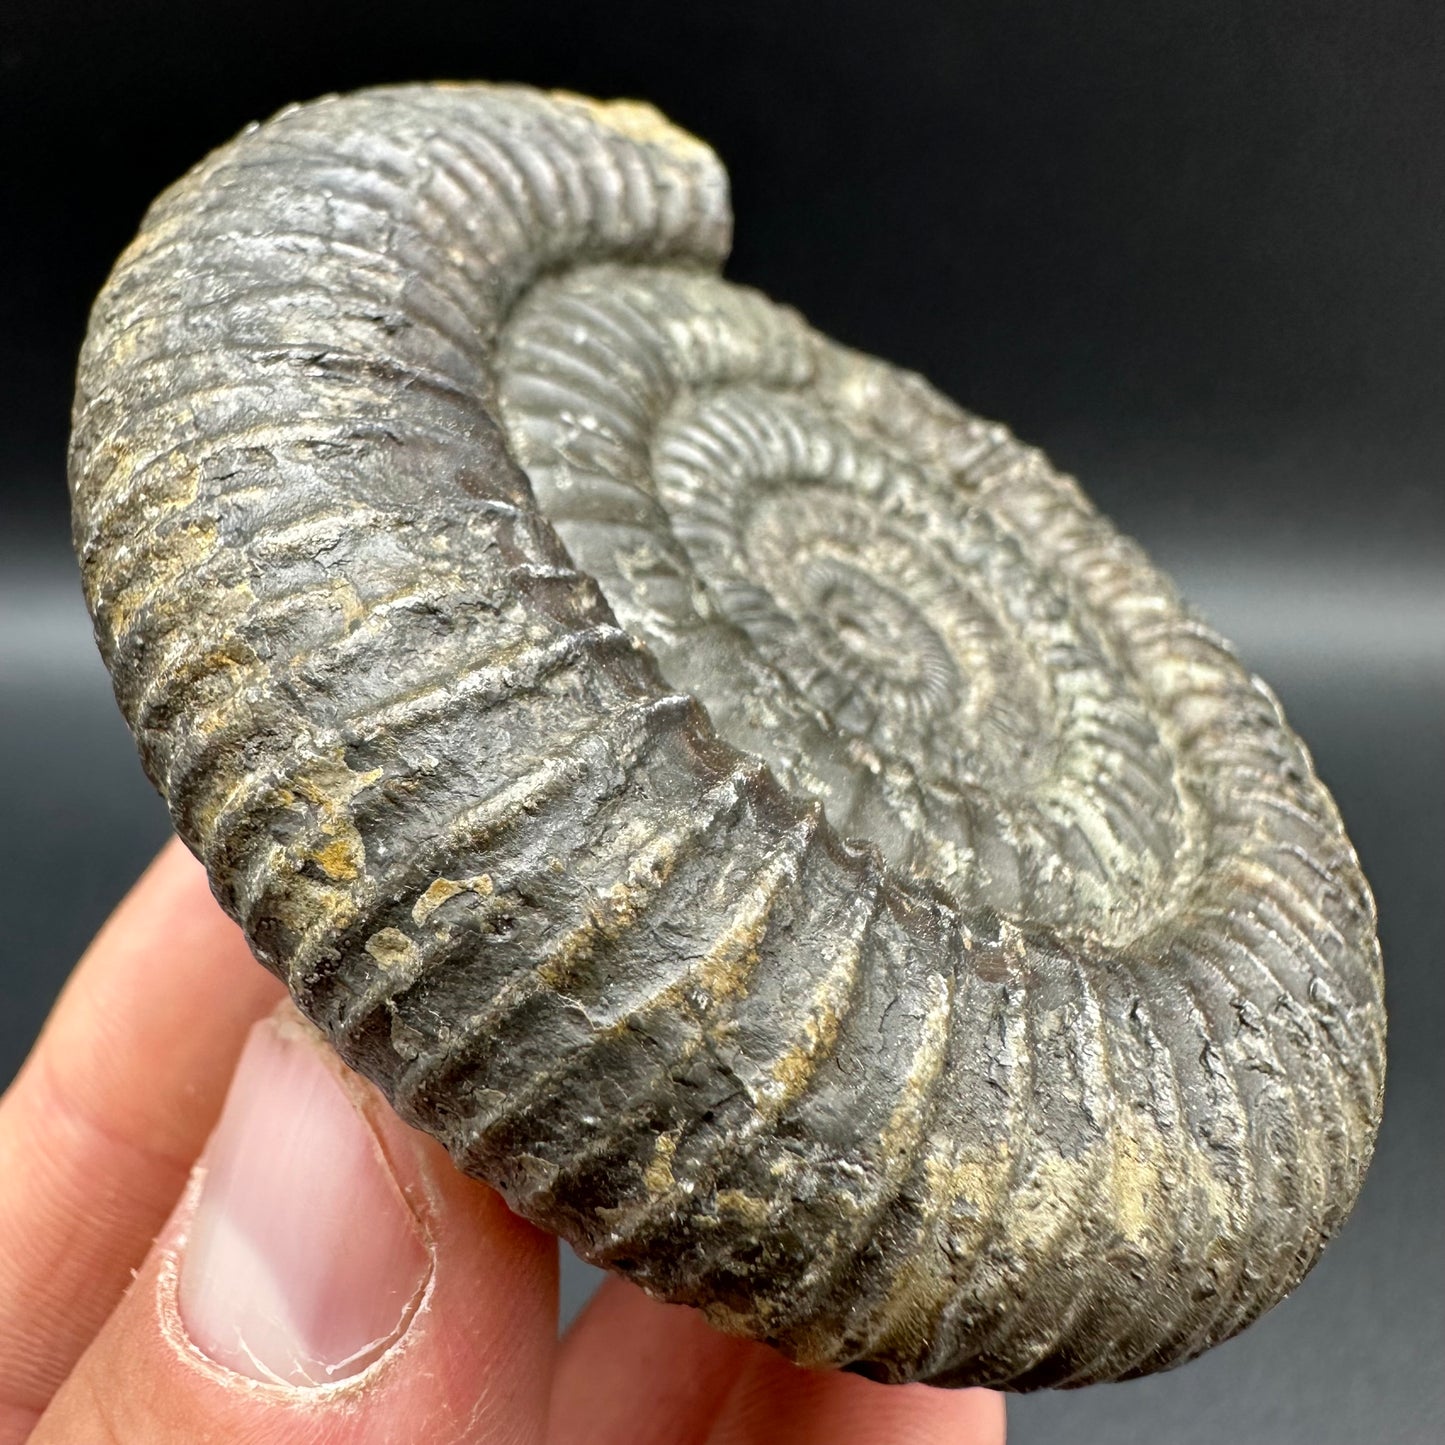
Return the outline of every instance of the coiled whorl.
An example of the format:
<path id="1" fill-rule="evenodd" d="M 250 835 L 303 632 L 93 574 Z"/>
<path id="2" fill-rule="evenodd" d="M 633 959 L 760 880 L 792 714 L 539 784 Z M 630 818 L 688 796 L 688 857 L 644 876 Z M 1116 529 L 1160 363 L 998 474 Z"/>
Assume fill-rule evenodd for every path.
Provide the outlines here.
<path id="1" fill-rule="evenodd" d="M 481 85 L 385 89 L 290 109 L 214 154 L 158 200 L 97 301 L 80 368 L 71 468 L 76 541 L 100 644 L 149 773 L 253 948 L 348 1059 L 471 1172 L 592 1259 L 809 1363 L 846 1365 L 883 1378 L 1028 1388 L 1124 1377 L 1176 1364 L 1234 1333 L 1297 1284 L 1354 1202 L 1380 1117 L 1384 1022 L 1372 900 L 1333 805 L 1271 695 L 1044 458 L 895 369 L 833 345 L 789 311 L 717 278 L 731 230 L 724 174 L 713 154 L 647 109 Z"/>

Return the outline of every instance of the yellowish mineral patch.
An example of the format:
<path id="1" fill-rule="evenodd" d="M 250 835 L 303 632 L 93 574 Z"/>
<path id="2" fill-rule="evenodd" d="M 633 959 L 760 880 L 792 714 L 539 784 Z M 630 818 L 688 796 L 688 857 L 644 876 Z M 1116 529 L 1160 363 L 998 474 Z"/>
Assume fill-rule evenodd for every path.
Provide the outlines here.
<path id="1" fill-rule="evenodd" d="M 418 953 L 414 941 L 396 927 L 388 927 L 380 930 L 368 939 L 365 946 L 367 952 L 384 969 L 401 968 L 413 963 Z"/>
<path id="2" fill-rule="evenodd" d="M 669 1131 L 657 1135 L 653 1155 L 643 1174 L 643 1182 L 650 1195 L 656 1197 L 665 1193 L 674 1186 L 672 1163 L 680 1136 L 680 1131 Z"/>
<path id="3" fill-rule="evenodd" d="M 716 1201 L 719 1208 L 738 1218 L 760 1225 L 766 1222 L 768 1214 L 768 1205 L 766 1200 L 748 1194 L 741 1190 L 730 1189 L 719 1191 L 716 1196 Z"/>
<path id="4" fill-rule="evenodd" d="M 627 99 L 603 101 L 565 91 L 552 91 L 554 99 L 584 107 L 601 123 L 629 139 L 645 145 L 659 146 L 681 156 L 692 154 L 700 158 L 712 156 L 711 148 L 691 134 L 666 119 L 656 108 L 645 102 Z"/>
<path id="5" fill-rule="evenodd" d="M 458 895 L 469 892 L 482 897 L 490 897 L 493 892 L 493 882 L 490 875 L 483 874 L 463 879 L 436 878 L 417 899 L 412 908 L 412 916 L 415 923 L 422 926 L 445 903 Z"/>
<path id="6" fill-rule="evenodd" d="M 335 881 L 353 881 L 360 876 L 361 851 L 358 838 L 354 840 L 350 835 L 334 838 L 315 851 L 313 855 L 314 859 L 324 872 Z"/>
<path id="7" fill-rule="evenodd" d="M 291 781 L 295 792 L 316 808 L 317 828 L 325 841 L 302 855 L 314 861 L 328 877 L 337 882 L 350 883 L 360 878 L 365 862 L 364 844 L 352 818 L 351 805 L 355 795 L 382 777 L 381 768 L 358 772 L 349 769 L 339 756 L 333 759 L 318 759 L 299 772 Z"/>

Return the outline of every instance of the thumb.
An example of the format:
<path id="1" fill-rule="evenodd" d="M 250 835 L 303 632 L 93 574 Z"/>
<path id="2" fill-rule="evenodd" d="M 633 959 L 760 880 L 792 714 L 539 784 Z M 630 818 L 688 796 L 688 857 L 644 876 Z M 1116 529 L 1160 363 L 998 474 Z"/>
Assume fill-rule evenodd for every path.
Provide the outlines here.
<path id="1" fill-rule="evenodd" d="M 459 1175 L 438 1145 L 401 1124 L 374 1089 L 346 1071 L 289 1005 L 252 1028 L 221 1117 L 176 1209 L 123 1299 L 41 1417 L 32 1441 L 196 1442 L 213 1440 L 316 1445 L 371 1445 L 378 1441 L 542 1440 L 556 1335 L 556 1244 L 509 1213 L 495 1193 Z"/>

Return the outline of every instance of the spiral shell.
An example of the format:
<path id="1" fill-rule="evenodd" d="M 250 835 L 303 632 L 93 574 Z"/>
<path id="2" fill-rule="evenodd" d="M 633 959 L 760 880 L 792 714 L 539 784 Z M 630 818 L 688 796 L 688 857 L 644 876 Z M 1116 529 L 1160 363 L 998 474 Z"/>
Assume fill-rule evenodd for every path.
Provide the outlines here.
<path id="1" fill-rule="evenodd" d="M 1182 1362 L 1240 1329 L 1299 1282 L 1354 1202 L 1380 1117 L 1385 1024 L 1373 904 L 1335 809 L 1271 694 L 1044 457 L 900 371 L 830 343 L 790 311 L 717 276 L 731 233 L 726 178 L 714 154 L 645 107 L 467 84 L 378 90 L 291 108 L 212 155 L 157 201 L 97 301 L 80 366 L 71 463 L 75 537 L 98 639 L 147 769 L 229 913 L 342 1055 L 471 1172 L 592 1260 L 809 1364 L 845 1366 L 885 1379 L 1030 1388 L 1128 1377 Z"/>

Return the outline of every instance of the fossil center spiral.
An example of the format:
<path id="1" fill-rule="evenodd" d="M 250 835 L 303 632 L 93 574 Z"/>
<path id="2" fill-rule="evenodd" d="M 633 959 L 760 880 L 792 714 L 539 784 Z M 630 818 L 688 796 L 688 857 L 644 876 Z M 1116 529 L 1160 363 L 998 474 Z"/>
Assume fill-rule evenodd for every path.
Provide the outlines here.
<path id="1" fill-rule="evenodd" d="M 961 789 L 1037 776 L 1053 749 L 1053 702 L 1042 666 L 1020 665 L 1021 640 L 956 559 L 909 528 L 906 516 L 890 517 L 848 487 L 851 477 L 862 475 L 853 441 L 827 452 L 840 475 L 764 474 L 724 496 L 713 478 L 693 474 L 682 459 L 712 417 L 693 413 L 657 447 L 658 489 L 671 523 L 721 615 L 742 631 L 758 655 L 831 721 L 838 734 L 879 755 L 900 759 L 931 789 Z M 875 458 L 877 474 L 887 478 L 895 469 L 889 458 Z M 825 420 L 813 419 L 820 433 L 828 434 Z"/>
<path id="2" fill-rule="evenodd" d="M 622 625 L 650 649 L 672 687 L 700 699 L 721 736 L 767 763 L 787 787 L 819 801 L 841 834 L 874 842 L 891 865 L 944 887 L 962 901 L 1123 940 L 1145 926 L 1178 862 L 1183 799 L 1149 705 L 1101 630 L 965 473 L 897 434 L 896 397 L 857 394 L 857 359 L 807 329 L 791 311 L 706 277 L 602 266 L 538 284 L 504 334 L 501 405 L 509 440 L 543 507 L 576 562 L 597 580 Z M 1058 887 L 1060 858 L 1069 859 L 1069 889 Z M 723 303 L 733 308 L 727 328 L 716 322 Z"/>

